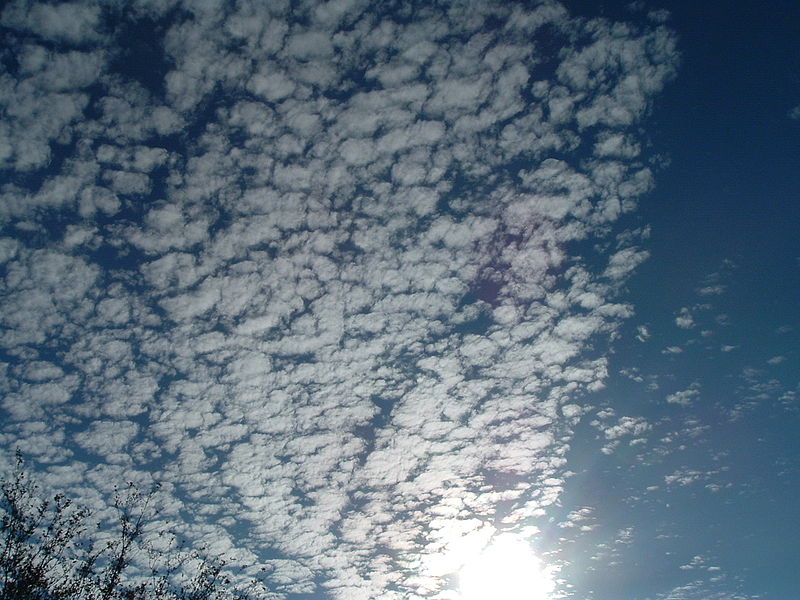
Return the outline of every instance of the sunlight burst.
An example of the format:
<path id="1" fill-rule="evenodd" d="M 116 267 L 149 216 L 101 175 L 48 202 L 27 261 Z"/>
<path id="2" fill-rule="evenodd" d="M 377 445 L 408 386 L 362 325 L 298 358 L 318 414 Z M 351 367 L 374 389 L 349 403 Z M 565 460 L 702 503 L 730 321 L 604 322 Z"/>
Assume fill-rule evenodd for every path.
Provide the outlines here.
<path id="1" fill-rule="evenodd" d="M 503 535 L 497 537 L 484 551 L 464 565 L 459 574 L 460 590 L 462 600 L 486 600 L 500 597 L 504 600 L 547 600 L 555 587 L 551 572 L 545 568 L 526 542 L 511 535 Z"/>

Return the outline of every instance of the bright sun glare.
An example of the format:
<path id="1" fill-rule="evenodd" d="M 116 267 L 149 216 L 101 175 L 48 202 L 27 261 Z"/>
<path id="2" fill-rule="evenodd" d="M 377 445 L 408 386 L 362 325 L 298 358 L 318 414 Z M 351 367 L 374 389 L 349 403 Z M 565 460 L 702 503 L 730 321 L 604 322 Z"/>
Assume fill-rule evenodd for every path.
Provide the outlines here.
<path id="1" fill-rule="evenodd" d="M 510 535 L 502 535 L 495 538 L 492 543 L 477 556 L 464 565 L 459 574 L 459 587 L 462 600 L 489 600 L 493 599 L 514 600 L 547 600 L 554 587 L 554 582 L 550 573 L 544 568 L 527 543 Z"/>

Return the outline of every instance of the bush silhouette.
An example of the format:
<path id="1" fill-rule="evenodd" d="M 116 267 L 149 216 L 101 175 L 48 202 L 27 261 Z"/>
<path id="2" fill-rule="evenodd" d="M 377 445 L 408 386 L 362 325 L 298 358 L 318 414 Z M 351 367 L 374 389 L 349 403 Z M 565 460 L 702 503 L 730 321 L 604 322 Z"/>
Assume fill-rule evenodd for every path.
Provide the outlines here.
<path id="1" fill-rule="evenodd" d="M 158 512 L 153 506 L 157 487 L 144 494 L 133 483 L 115 494 L 114 507 L 119 518 L 115 531 L 100 530 L 93 524 L 89 510 L 78 506 L 61 492 L 50 499 L 41 498 L 41 488 L 24 469 L 23 461 L 18 452 L 16 467 L 11 477 L 0 479 L 2 494 L 0 504 L 0 600 L 244 600 L 267 595 L 264 586 L 256 579 L 245 585 L 234 585 L 226 574 L 227 563 L 224 559 L 205 556 L 200 551 L 178 544 L 172 534 L 166 531 L 159 532 L 161 550 L 145 540 L 144 527 Z"/>

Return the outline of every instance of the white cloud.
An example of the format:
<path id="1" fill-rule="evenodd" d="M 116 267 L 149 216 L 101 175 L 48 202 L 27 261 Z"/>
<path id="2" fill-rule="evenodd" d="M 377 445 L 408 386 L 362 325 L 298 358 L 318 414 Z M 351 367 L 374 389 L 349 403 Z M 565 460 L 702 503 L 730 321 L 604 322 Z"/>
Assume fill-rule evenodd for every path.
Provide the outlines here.
<path id="1" fill-rule="evenodd" d="M 638 436 L 650 429 L 651 425 L 644 419 L 640 417 L 621 417 L 615 425 L 609 426 L 603 429 L 606 439 L 613 440 L 625 436 Z"/>
<path id="2" fill-rule="evenodd" d="M 675 319 L 675 322 L 678 327 L 684 329 L 689 329 L 695 326 L 694 318 L 690 311 L 688 307 L 682 307 L 679 314 Z"/>
<path id="3" fill-rule="evenodd" d="M 640 264 L 649 257 L 649 253 L 635 248 L 625 248 L 612 255 L 609 261 L 609 265 L 604 274 L 613 279 L 621 279 L 626 277 Z"/>
<path id="4" fill-rule="evenodd" d="M 594 149 L 595 156 L 602 157 L 612 157 L 628 159 L 636 158 L 641 150 L 639 144 L 632 141 L 624 135 L 616 133 L 605 132 L 595 144 Z"/>
<path id="5" fill-rule="evenodd" d="M 40 2 L 27 2 L 23 0 L 18 0 L 5 7 L 2 14 L 2 21 L 5 26 L 31 32 L 49 41 L 64 42 L 83 44 L 99 40 L 100 6 L 94 3 L 72 3 L 48 4 Z"/>
<path id="6" fill-rule="evenodd" d="M 704 296 L 715 295 L 719 295 L 725 292 L 726 287 L 723 285 L 716 284 L 718 285 L 709 285 L 698 288 L 697 293 Z"/>
<path id="7" fill-rule="evenodd" d="M 674 404 L 678 404 L 682 406 L 688 406 L 694 403 L 700 395 L 700 384 L 696 382 L 689 386 L 687 389 L 678 391 L 667 396 L 666 399 L 667 403 Z"/>
<path id="8" fill-rule="evenodd" d="M 236 540 L 222 526 L 180 524 L 188 536 L 262 560 L 276 594 L 314 593 L 317 580 L 333 598 L 433 597 L 446 593 L 433 556 L 499 517 L 514 526 L 545 517 L 564 491 L 571 428 L 589 409 L 583 395 L 602 388 L 608 370 L 607 347 L 633 309 L 618 298 L 628 277 L 648 254 L 618 221 L 652 185 L 652 173 L 640 165 L 639 119 L 676 67 L 669 32 L 573 19 L 555 2 L 527 8 L 485 4 L 432 6 L 401 20 L 344 1 L 297 6 L 294 16 L 283 3 L 243 4 L 227 17 L 210 3 L 191 6 L 191 18 L 175 19 L 157 2 L 140 8 L 164 19 L 165 97 L 111 69 L 119 33 L 110 22 L 99 36 L 100 8 L 86 2 L 56 24 L 57 6 L 17 2 L 3 13 L 4 27 L 49 40 L 46 52 L 31 42 L 19 47 L 24 70 L 0 81 L 8 149 L 0 161 L 20 177 L 3 189 L 3 349 L 23 366 L 3 375 L 3 442 L 74 469 L 69 485 L 95 490 L 98 505 L 109 481 L 122 473 L 169 482 L 170 506 L 229 516 L 250 533 Z M 626 437 L 636 444 L 652 426 L 640 417 L 623 417 L 601 429 L 608 447 Z M 555 80 L 540 72 L 536 33 L 546 24 L 559 46 Z M 573 250 L 584 241 L 597 245 L 584 256 Z M 25 183 L 32 172 L 42 185 Z"/>

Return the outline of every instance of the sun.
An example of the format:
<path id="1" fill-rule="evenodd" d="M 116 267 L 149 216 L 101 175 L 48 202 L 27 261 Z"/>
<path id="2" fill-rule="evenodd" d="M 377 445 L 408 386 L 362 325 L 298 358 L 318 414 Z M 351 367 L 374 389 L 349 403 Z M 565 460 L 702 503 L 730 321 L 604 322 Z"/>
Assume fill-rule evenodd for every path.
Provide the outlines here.
<path id="1" fill-rule="evenodd" d="M 554 588 L 552 574 L 545 568 L 526 542 L 510 534 L 504 534 L 497 537 L 478 555 L 463 566 L 459 573 L 459 589 L 462 600 L 548 600 Z"/>

